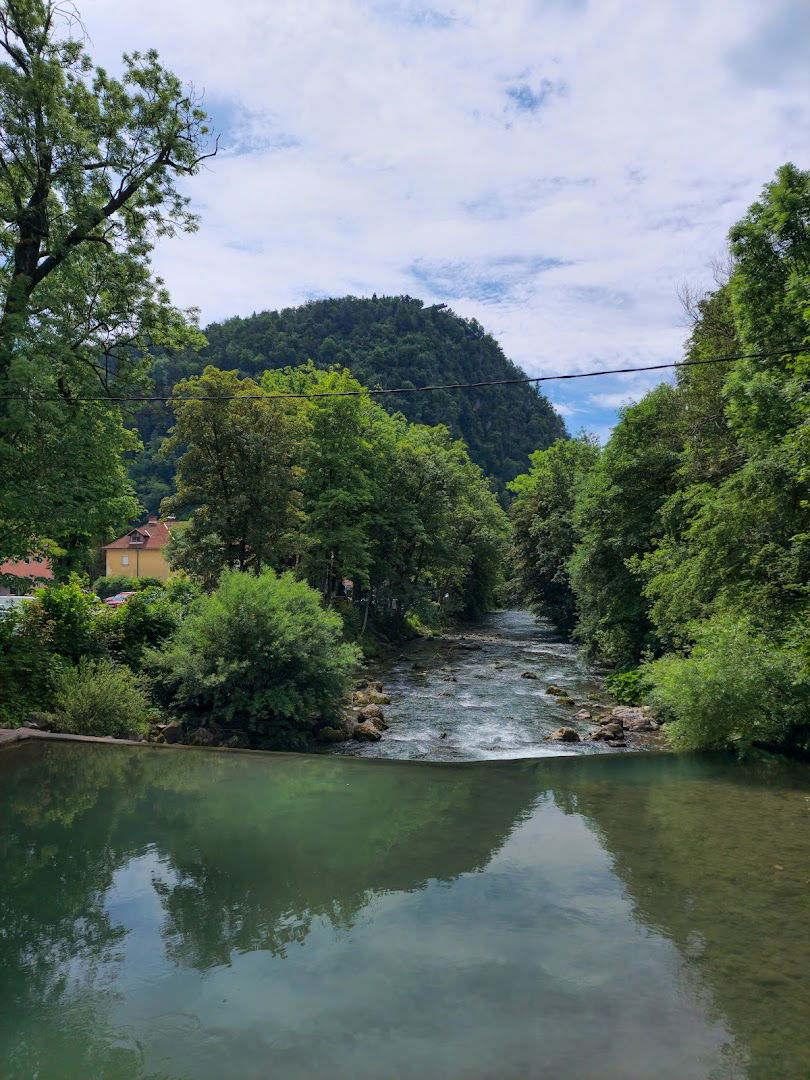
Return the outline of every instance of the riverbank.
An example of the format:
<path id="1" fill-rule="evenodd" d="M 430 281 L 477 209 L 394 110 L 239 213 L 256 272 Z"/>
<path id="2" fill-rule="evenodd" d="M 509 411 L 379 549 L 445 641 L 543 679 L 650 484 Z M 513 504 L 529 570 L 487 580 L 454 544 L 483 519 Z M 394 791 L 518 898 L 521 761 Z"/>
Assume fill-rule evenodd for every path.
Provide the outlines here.
<path id="1" fill-rule="evenodd" d="M 341 755 L 442 761 L 500 759 L 621 752 L 665 748 L 664 738 L 656 733 L 627 733 L 622 746 L 587 737 L 597 726 L 597 718 L 614 705 L 604 690 L 601 674 L 584 662 L 577 648 L 527 611 L 502 611 L 438 637 L 409 643 L 394 659 L 370 661 L 367 675 L 381 682 L 392 702 L 384 708 L 387 729 L 379 742 L 347 742 L 329 748 L 327 752 Z M 580 742 L 555 741 L 551 736 L 562 727 L 573 729 Z M 562 696 L 546 692 L 551 685 L 565 692 Z"/>

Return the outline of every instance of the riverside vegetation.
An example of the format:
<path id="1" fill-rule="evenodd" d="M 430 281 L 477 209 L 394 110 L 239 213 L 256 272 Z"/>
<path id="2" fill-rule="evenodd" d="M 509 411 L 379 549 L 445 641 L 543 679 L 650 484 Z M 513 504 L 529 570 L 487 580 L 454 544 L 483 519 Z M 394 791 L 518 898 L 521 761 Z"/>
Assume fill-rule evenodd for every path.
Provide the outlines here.
<path id="1" fill-rule="evenodd" d="M 626 411 L 604 451 L 588 438 L 570 439 L 547 401 L 524 385 L 466 395 L 403 395 L 390 413 L 363 386 L 514 377 L 517 372 L 479 325 L 407 297 L 334 300 L 209 327 L 207 342 L 191 312 L 175 308 L 149 261 L 158 239 L 197 227 L 183 185 L 216 150 L 204 109 L 152 52 L 127 56 L 119 80 L 93 64 L 78 36 L 63 33 L 72 13 L 44 0 L 1 5 L 0 134 L 12 161 L 0 170 L 0 558 L 49 557 L 59 582 L 0 620 L 0 720 L 15 725 L 35 709 L 76 730 L 139 731 L 157 709 L 192 722 L 213 709 L 243 738 L 274 746 L 300 746 L 335 720 L 351 686 L 359 648 L 487 609 L 501 584 L 510 527 L 495 491 L 511 480 L 515 592 L 617 669 L 610 685 L 625 705 L 649 696 L 678 746 L 808 745 L 808 353 L 810 197 L 809 175 L 787 164 L 731 234 L 731 272 L 715 292 L 691 300 L 694 321 L 689 358 L 767 352 L 728 365 L 687 368 Z M 98 546 L 140 515 L 136 486 L 144 502 L 187 517 L 169 555 L 180 576 L 166 587 L 148 584 L 117 613 L 104 609 L 84 586 Z M 172 397 L 134 412 L 126 399 L 152 386 Z M 531 471 L 515 478 L 534 448 Z M 140 453 L 134 422 L 148 445 Z"/>
<path id="2" fill-rule="evenodd" d="M 713 292 L 685 298 L 693 321 L 687 360 L 740 355 L 733 363 L 681 368 L 674 386 L 661 385 L 621 412 L 621 419 L 603 450 L 587 437 L 561 441 L 533 456 L 531 470 L 509 485 L 516 496 L 512 509 L 516 593 L 582 642 L 590 654 L 616 666 L 608 684 L 626 705 L 649 700 L 665 720 L 670 741 L 679 748 L 746 747 L 756 743 L 810 751 L 810 394 L 810 174 L 786 164 L 730 234 L 729 268 Z"/>

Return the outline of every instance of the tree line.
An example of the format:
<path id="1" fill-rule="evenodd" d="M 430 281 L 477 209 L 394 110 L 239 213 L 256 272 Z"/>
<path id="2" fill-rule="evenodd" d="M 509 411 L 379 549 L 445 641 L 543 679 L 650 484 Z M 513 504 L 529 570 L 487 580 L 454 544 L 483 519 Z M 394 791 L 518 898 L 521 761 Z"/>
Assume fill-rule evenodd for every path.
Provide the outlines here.
<path id="1" fill-rule="evenodd" d="M 692 360 L 741 355 L 735 362 L 681 368 L 673 385 L 663 384 L 620 412 L 620 420 L 603 450 L 585 435 L 534 453 L 530 471 L 514 480 L 512 516 L 515 589 L 534 608 L 581 641 L 590 655 L 616 666 L 612 685 L 629 698 L 648 698 L 673 722 L 668 729 L 675 744 L 685 747 L 716 747 L 757 742 L 810 748 L 810 400 L 810 174 L 787 163 L 729 234 L 729 262 L 712 291 L 684 294 L 692 325 L 686 356 Z"/>

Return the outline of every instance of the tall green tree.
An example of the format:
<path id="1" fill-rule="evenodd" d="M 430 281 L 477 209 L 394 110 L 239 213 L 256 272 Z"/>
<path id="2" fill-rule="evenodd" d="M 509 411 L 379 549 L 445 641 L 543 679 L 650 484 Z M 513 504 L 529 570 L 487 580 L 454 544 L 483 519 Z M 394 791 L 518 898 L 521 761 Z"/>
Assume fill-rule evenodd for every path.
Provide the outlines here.
<path id="1" fill-rule="evenodd" d="M 4 0 L 0 5 L 0 473 L 0 554 L 17 557 L 76 536 L 101 532 L 136 509 L 120 460 L 121 452 L 134 446 L 112 397 L 131 388 L 142 375 L 142 351 L 150 346 L 177 347 L 202 344 L 198 333 L 189 328 L 188 315 L 173 306 L 161 281 L 152 274 L 149 256 L 157 239 L 195 228 L 197 222 L 176 182 L 195 173 L 208 153 L 205 114 L 177 77 L 162 67 L 155 52 L 125 55 L 120 80 L 95 65 L 83 48 L 83 30 L 70 6 L 48 0 Z"/>
<path id="2" fill-rule="evenodd" d="M 268 566 L 279 570 L 303 549 L 297 537 L 303 520 L 300 461 L 306 424 L 299 402 L 275 399 L 252 380 L 208 366 L 202 375 L 178 383 L 171 404 L 176 420 L 165 450 L 184 449 L 177 470 L 177 493 L 162 502 L 163 513 L 192 512 L 188 527 L 180 532 L 170 550 L 170 561 L 213 587 L 223 570 L 232 568 L 259 573 Z"/>
<path id="3" fill-rule="evenodd" d="M 528 603 L 534 613 L 548 618 L 563 632 L 570 633 L 576 624 L 577 614 L 576 599 L 570 582 L 568 565 L 581 535 L 573 523 L 576 498 L 584 479 L 599 460 L 599 449 L 594 439 L 583 436 L 577 439 L 559 440 L 548 449 L 535 452 L 531 457 L 531 470 L 508 485 L 516 497 L 510 509 L 512 525 L 512 562 L 515 574 L 513 588 L 519 598 Z"/>

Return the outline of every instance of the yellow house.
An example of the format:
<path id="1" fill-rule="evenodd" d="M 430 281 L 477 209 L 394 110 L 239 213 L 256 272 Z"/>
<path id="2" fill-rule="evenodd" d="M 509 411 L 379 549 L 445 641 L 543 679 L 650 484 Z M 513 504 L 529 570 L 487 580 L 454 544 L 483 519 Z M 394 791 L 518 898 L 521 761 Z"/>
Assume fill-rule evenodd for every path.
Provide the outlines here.
<path id="1" fill-rule="evenodd" d="M 152 515 L 146 523 L 133 529 L 122 537 L 103 547 L 106 557 L 106 575 L 122 575 L 135 578 L 146 577 L 154 577 L 166 581 L 171 574 L 165 555 L 165 549 L 170 537 L 170 529 L 175 525 L 175 518 L 169 517 L 165 522 Z"/>

